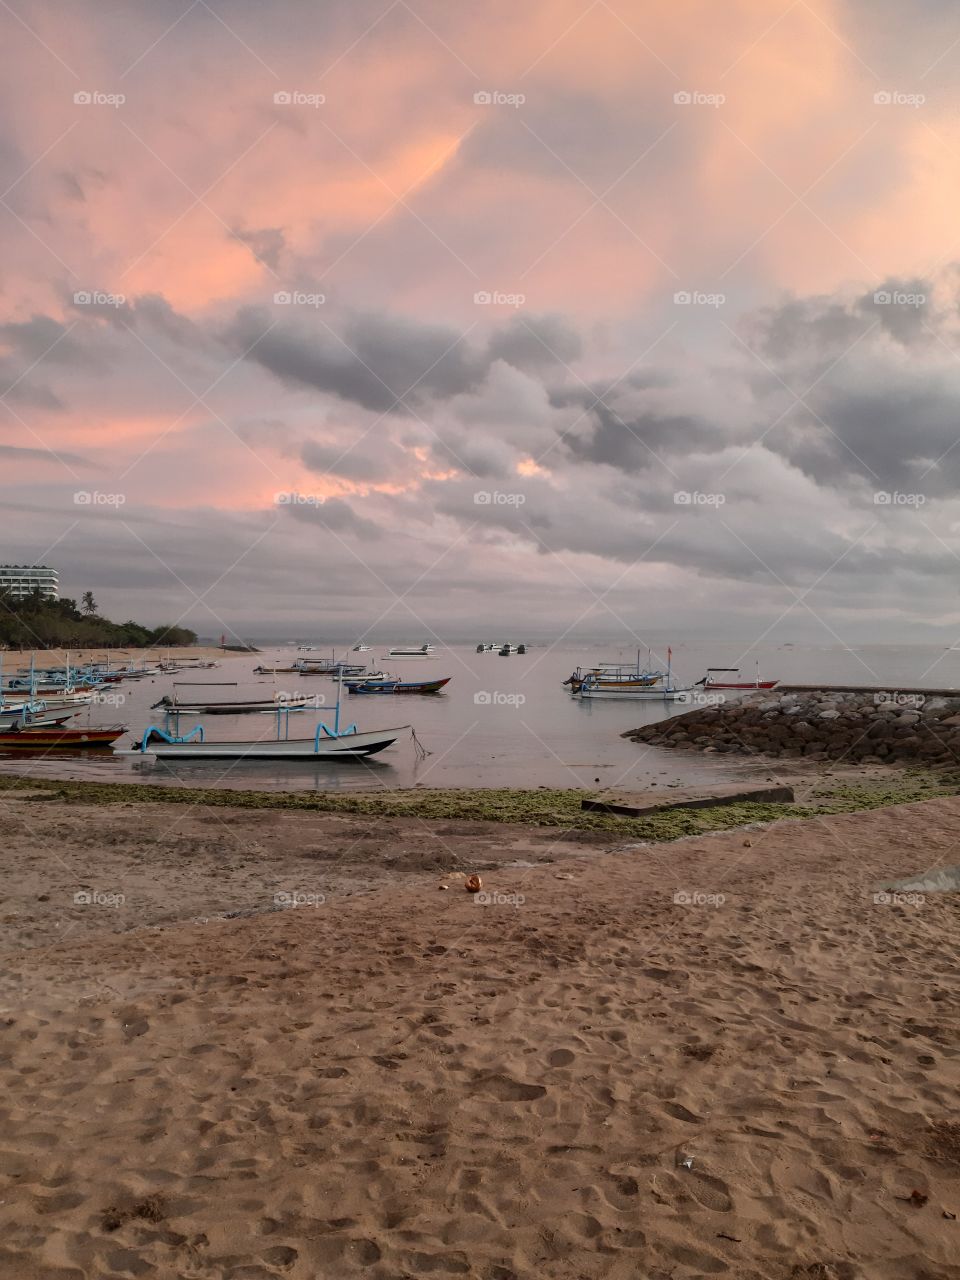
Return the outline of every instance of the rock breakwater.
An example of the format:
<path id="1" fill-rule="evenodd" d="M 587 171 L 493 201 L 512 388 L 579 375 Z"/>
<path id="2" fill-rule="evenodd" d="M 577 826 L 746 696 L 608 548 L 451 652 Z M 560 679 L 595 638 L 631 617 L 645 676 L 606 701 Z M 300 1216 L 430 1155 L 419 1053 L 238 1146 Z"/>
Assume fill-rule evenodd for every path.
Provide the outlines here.
<path id="1" fill-rule="evenodd" d="M 668 720 L 629 731 L 623 737 L 661 747 L 728 754 L 755 754 L 770 757 L 872 763 L 897 762 L 959 766 L 960 762 L 960 697 L 931 696 L 866 690 L 858 692 L 755 693 L 733 701 L 698 708 Z"/>

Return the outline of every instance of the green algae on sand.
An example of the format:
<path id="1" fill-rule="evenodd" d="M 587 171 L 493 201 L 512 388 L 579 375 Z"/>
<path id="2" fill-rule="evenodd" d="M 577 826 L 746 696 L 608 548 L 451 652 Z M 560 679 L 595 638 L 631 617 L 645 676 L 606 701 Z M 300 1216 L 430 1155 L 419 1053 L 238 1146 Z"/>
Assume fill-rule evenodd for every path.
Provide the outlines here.
<path id="1" fill-rule="evenodd" d="M 816 790 L 805 804 L 740 803 L 699 810 L 675 809 L 636 819 L 581 810 L 582 799 L 591 793 L 576 789 L 454 789 L 353 792 L 273 792 L 58 780 L 0 774 L 0 792 L 27 790 L 26 801 L 63 800 L 93 804 L 171 803 L 286 811 L 329 812 L 371 816 L 528 824 L 574 831 L 619 834 L 640 840 L 663 841 L 751 824 L 861 811 L 958 793 L 957 783 L 916 769 L 879 782 L 827 785 Z"/>

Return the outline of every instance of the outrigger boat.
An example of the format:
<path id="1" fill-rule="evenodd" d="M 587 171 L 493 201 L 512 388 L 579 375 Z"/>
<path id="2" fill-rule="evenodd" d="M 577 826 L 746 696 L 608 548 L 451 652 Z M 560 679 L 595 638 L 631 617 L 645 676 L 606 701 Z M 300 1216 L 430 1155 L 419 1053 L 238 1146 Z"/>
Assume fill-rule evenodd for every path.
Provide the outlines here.
<path id="1" fill-rule="evenodd" d="M 638 650 L 636 664 L 632 665 L 616 662 L 601 662 L 594 667 L 585 670 L 580 666 L 563 682 L 565 686 L 570 686 L 573 693 L 577 693 L 585 681 L 589 679 L 596 688 L 617 687 L 646 688 L 659 685 L 664 677 L 664 672 L 641 668 L 640 650 Z"/>
<path id="2" fill-rule="evenodd" d="M 754 681 L 744 681 L 737 679 L 724 679 L 725 676 L 740 677 L 740 668 L 708 668 L 705 677 L 696 684 L 706 690 L 748 691 L 753 690 L 769 690 L 777 687 L 779 680 L 760 680 L 759 661 L 756 662 L 756 677 Z"/>
<path id="3" fill-rule="evenodd" d="M 614 675 L 610 675 L 611 668 L 606 666 L 583 676 L 578 683 L 571 683 L 571 693 L 581 698 L 629 701 L 688 701 L 693 691 L 690 687 L 674 686 L 672 679 L 672 650 L 668 649 L 667 672 L 639 672 L 639 653 L 636 674 L 625 668 L 613 668 Z"/>
<path id="4" fill-rule="evenodd" d="M 427 681 L 404 681 L 387 676 L 359 681 L 347 681 L 346 686 L 350 694 L 433 694 L 438 692 L 449 682 L 450 677 Z"/>
<path id="5" fill-rule="evenodd" d="M 134 749 L 137 754 L 164 759 L 341 760 L 371 756 L 393 745 L 401 734 L 412 730 L 410 726 L 360 732 L 355 723 L 344 729 L 340 728 L 341 677 L 332 729 L 321 721 L 312 737 L 300 739 L 289 739 L 289 718 L 284 707 L 277 709 L 276 740 L 206 741 L 203 725 L 199 724 L 184 735 L 170 729 L 148 728 Z"/>

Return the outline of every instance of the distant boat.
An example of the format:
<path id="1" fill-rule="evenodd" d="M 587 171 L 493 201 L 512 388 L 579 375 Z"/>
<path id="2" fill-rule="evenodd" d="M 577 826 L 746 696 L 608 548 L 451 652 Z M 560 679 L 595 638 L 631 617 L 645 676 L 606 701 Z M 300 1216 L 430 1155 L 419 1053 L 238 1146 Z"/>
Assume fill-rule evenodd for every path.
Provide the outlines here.
<path id="1" fill-rule="evenodd" d="M 391 648 L 385 656 L 384 662 L 391 659 L 425 659 L 434 657 L 434 646 L 426 643 L 418 647 L 399 647 Z"/>
<path id="2" fill-rule="evenodd" d="M 371 647 L 370 645 L 363 643 L 359 643 L 353 647 L 353 652 L 366 652 L 370 651 Z"/>
<path id="3" fill-rule="evenodd" d="M 403 681 L 388 677 L 346 682 L 346 687 L 351 694 L 430 694 L 437 693 L 450 681 L 450 677 L 429 681 Z"/>
<path id="4" fill-rule="evenodd" d="M 500 656 L 508 656 L 511 654 L 523 654 L 527 651 L 524 644 L 514 645 L 505 642 L 498 651 Z"/>

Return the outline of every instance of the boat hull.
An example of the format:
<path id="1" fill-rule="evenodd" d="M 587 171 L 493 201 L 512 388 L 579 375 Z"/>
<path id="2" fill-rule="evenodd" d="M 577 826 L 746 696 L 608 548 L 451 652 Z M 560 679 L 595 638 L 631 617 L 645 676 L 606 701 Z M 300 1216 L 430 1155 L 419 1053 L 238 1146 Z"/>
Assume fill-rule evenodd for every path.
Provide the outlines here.
<path id="1" fill-rule="evenodd" d="M 126 732 L 125 728 L 101 729 L 77 729 L 37 728 L 29 727 L 22 730 L 0 731 L 0 751 L 47 750 L 60 748 L 79 749 L 109 747 Z"/>
<path id="2" fill-rule="evenodd" d="M 708 691 L 726 690 L 731 691 L 770 690 L 777 687 L 779 680 L 771 680 L 767 681 L 758 681 L 734 683 L 730 682 L 706 682 L 702 687 Z"/>
<path id="3" fill-rule="evenodd" d="M 575 696 L 586 699 L 597 699 L 627 701 L 688 701 L 694 691 L 690 689 L 651 687 L 592 687 L 585 685 L 575 692 Z"/>
<path id="4" fill-rule="evenodd" d="M 321 739 L 317 745 L 314 738 L 271 741 L 203 742 L 169 743 L 158 740 L 149 742 L 140 754 L 165 759 L 319 760 L 361 758 L 375 754 L 393 745 L 401 734 L 409 730 L 409 725 L 397 728 L 343 735 L 337 738 Z"/>

